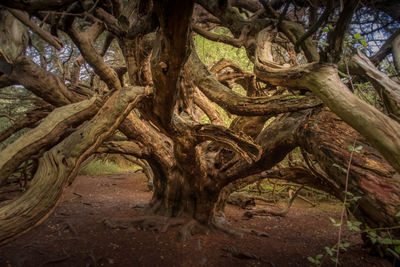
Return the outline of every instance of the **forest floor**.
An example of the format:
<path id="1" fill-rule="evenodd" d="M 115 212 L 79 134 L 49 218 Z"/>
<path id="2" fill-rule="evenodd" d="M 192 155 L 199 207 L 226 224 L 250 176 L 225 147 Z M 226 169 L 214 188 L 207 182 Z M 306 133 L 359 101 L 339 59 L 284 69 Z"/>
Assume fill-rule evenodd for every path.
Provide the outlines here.
<path id="1" fill-rule="evenodd" d="M 146 182 L 143 174 L 126 173 L 100 176 L 79 176 L 71 187 L 67 188 L 60 204 L 52 215 L 39 226 L 0 248 L 0 266 L 36 266 L 190 266 L 311 266 L 306 256 L 314 256 L 325 251 L 324 246 L 333 246 L 337 241 L 338 228 L 333 226 L 329 218 L 340 219 L 340 206 L 336 204 L 322 203 L 315 208 L 297 198 L 287 217 L 255 217 L 249 220 L 243 217 L 244 210 L 229 204 L 226 209 L 227 218 L 235 229 L 243 227 L 266 232 L 269 237 L 246 234 L 242 238 L 229 236 L 219 233 L 204 235 L 196 235 L 187 242 L 180 242 L 177 238 L 179 226 L 162 233 L 136 228 L 114 229 L 106 222 L 115 218 L 132 218 L 140 215 L 142 208 L 151 198 L 151 192 L 147 191 Z M 344 236 L 351 244 L 350 248 L 340 255 L 341 266 L 392 266 L 388 261 L 370 256 L 362 246 L 362 242 L 358 235 L 344 229 Z M 330 266 L 334 265 L 328 256 L 323 259 L 323 266 Z M 245 255 L 254 257 L 249 260 Z"/>

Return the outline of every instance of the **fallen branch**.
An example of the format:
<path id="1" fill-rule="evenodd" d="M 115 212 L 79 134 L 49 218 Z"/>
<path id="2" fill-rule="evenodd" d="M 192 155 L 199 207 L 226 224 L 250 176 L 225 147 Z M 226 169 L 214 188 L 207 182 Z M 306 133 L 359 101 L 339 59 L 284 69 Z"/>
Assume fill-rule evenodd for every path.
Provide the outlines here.
<path id="1" fill-rule="evenodd" d="M 266 210 L 264 209 L 260 210 L 256 210 L 248 211 L 244 213 L 244 216 L 251 218 L 256 215 L 260 216 L 264 216 L 268 215 L 284 217 L 287 215 L 296 197 L 301 190 L 302 188 L 303 190 L 304 186 L 301 186 L 300 188 L 295 191 L 291 196 L 286 207 L 282 210 L 280 211 Z"/>

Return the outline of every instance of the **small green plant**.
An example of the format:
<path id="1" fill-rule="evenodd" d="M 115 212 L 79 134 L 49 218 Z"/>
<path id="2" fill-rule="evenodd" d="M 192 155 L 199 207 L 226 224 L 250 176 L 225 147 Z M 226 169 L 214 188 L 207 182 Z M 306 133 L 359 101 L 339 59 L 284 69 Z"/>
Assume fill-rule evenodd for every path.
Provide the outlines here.
<path id="1" fill-rule="evenodd" d="M 367 47 L 367 41 L 363 38 L 362 38 L 361 34 L 357 33 L 352 35 L 347 35 L 345 39 L 345 46 L 352 47 L 360 48 L 362 49 L 366 49 Z"/>
<path id="2" fill-rule="evenodd" d="M 344 198 L 341 217 L 339 221 L 337 221 L 333 218 L 329 218 L 333 225 L 334 226 L 339 228 L 338 242 L 332 247 L 325 246 L 325 253 L 316 255 L 315 257 L 308 256 L 307 259 L 312 265 L 321 266 L 325 258 L 329 256 L 331 261 L 335 263 L 336 267 L 339 263 L 339 251 L 346 251 L 350 246 L 350 242 L 342 241 L 341 236 L 343 224 L 343 216 L 346 209 L 350 207 L 352 203 L 356 203 L 362 196 L 356 196 L 352 193 L 348 191 L 348 182 L 353 153 L 361 153 L 363 146 L 355 146 L 356 140 L 355 140 L 353 145 L 347 148 L 351 152 L 350 156 L 349 163 L 346 169 L 337 164 L 333 164 L 333 166 L 338 168 L 346 174 L 346 184 L 344 194 Z M 368 225 L 364 225 L 364 230 L 361 229 L 362 222 L 349 220 L 345 222 L 349 230 L 356 234 L 367 233 L 367 237 L 371 240 L 372 244 L 378 244 L 386 247 L 385 250 L 392 255 L 395 259 L 400 260 L 400 239 L 392 239 L 389 232 L 386 233 L 388 234 L 384 237 L 378 234 L 377 231 L 386 230 L 388 231 L 393 228 L 400 228 L 400 226 L 390 228 L 378 229 L 371 229 Z M 395 216 L 400 217 L 400 210 Z"/>
<path id="3" fill-rule="evenodd" d="M 307 260 L 314 264 L 318 266 L 319 265 L 321 264 L 321 260 L 324 256 L 323 254 L 319 254 L 314 257 L 316 258 L 314 258 L 310 256 L 307 257 Z"/>
<path id="4" fill-rule="evenodd" d="M 333 164 L 333 166 L 339 168 L 342 172 L 346 173 L 344 196 L 343 205 L 341 210 L 341 214 L 340 221 L 337 221 L 333 218 L 329 218 L 334 226 L 339 228 L 338 235 L 338 240 L 336 244 L 332 247 L 325 247 L 326 255 L 329 255 L 331 260 L 335 263 L 336 267 L 339 263 L 339 254 L 340 250 L 346 251 L 350 244 L 349 242 L 343 242 L 341 237 L 342 233 L 342 229 L 344 218 L 344 214 L 346 210 L 350 205 L 350 201 L 357 201 L 360 197 L 355 197 L 352 193 L 348 191 L 349 174 L 352 162 L 354 152 L 356 153 L 360 153 L 363 147 L 359 146 L 355 147 L 356 139 L 355 139 L 352 146 L 349 146 L 348 149 L 351 152 L 348 164 L 347 169 L 344 168 L 337 164 Z M 320 266 L 322 263 L 324 258 L 324 254 L 318 254 L 315 258 L 311 257 L 306 257 L 313 265 Z M 346 223 L 350 230 L 356 231 L 360 232 L 362 230 L 358 227 L 363 223 L 357 222 L 348 221 Z"/>

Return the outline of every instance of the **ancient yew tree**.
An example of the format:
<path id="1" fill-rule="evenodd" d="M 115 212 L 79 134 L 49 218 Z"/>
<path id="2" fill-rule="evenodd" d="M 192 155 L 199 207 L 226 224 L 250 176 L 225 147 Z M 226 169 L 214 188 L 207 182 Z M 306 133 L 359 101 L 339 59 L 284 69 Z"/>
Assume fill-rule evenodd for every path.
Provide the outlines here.
<path id="1" fill-rule="evenodd" d="M 23 195 L 0 208 L 0 242 L 5 242 L 37 225 L 54 209 L 65 187 L 72 183 L 82 163 L 95 153 L 111 153 L 133 156 L 147 166 L 154 183 L 153 197 L 146 210 L 149 216 L 174 217 L 185 223 L 181 232 L 184 239 L 195 226 L 226 230 L 223 214 L 224 203 L 231 191 L 262 178 L 282 179 L 323 190 L 343 200 L 347 174 L 342 167 L 347 166 L 350 156 L 349 145 L 363 148 L 353 156 L 347 191 L 360 197 L 350 203 L 349 211 L 368 226 L 389 228 L 399 225 L 400 194 L 400 86 L 398 82 L 400 67 L 400 3 L 388 0 L 300 1 L 234 0 L 111 0 L 59 1 L 41 0 L 5 1 L 0 6 L 0 99 L 14 94 L 24 88 L 31 100 L 29 109 L 0 132 L 0 142 L 7 142 L 0 155 L 0 183 L 6 186 L 17 173 L 30 181 Z M 194 41 L 196 36 L 244 49 L 252 67 L 250 71 L 227 59 L 222 59 L 207 67 L 202 61 Z M 290 165 L 280 163 L 292 150 L 301 151 L 302 161 Z M 221 108 L 234 119 L 229 125 L 222 119 Z M 11 117 L 2 111 L 3 118 Z M 19 136 L 10 141 L 14 133 Z"/>

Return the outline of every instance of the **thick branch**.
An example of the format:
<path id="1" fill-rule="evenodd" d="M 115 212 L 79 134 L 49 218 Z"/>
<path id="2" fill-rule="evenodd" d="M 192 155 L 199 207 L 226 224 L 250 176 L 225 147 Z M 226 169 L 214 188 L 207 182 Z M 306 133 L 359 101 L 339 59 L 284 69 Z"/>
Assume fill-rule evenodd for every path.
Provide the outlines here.
<path id="1" fill-rule="evenodd" d="M 78 47 L 86 61 L 88 62 L 98 76 L 106 83 L 110 90 L 121 90 L 121 84 L 117 74 L 112 68 L 105 63 L 102 57 L 98 54 L 91 41 L 90 38 L 72 27 L 70 27 L 68 31 L 71 38 Z"/>
<path id="2" fill-rule="evenodd" d="M 124 36 L 126 33 L 120 26 L 117 19 L 113 16 L 101 8 L 96 8 L 95 11 L 95 16 L 102 20 L 106 27 L 108 31 L 112 33 L 116 36 L 120 38 Z"/>
<path id="3" fill-rule="evenodd" d="M 238 179 L 262 172 L 271 168 L 281 161 L 285 156 L 297 146 L 295 138 L 295 133 L 304 121 L 308 112 L 304 111 L 300 112 L 295 112 L 281 115 L 276 119 L 267 127 L 263 130 L 255 140 L 257 144 L 261 145 L 262 151 L 262 155 L 258 161 L 251 165 L 246 162 L 242 161 L 234 165 L 225 172 L 226 177 L 222 180 L 223 186 Z"/>
<path id="4" fill-rule="evenodd" d="M 394 63 L 396 69 L 398 74 L 400 74 L 400 34 L 394 39 L 393 44 L 392 51 Z"/>
<path id="5" fill-rule="evenodd" d="M 152 54 L 151 63 L 151 68 L 155 90 L 154 91 L 154 100 L 153 111 L 162 127 L 166 129 L 170 129 L 170 124 L 177 97 L 177 84 L 181 69 L 188 57 L 190 47 L 189 28 L 189 21 L 192 14 L 194 4 L 193 0 L 182 1 L 174 0 L 167 0 L 163 1 L 158 1 L 154 3 L 154 8 L 160 23 L 160 28 L 158 31 Z M 176 12 L 178 10 L 181 12 Z"/>
<path id="6" fill-rule="evenodd" d="M 395 121 L 384 114 L 372 106 L 361 100 L 351 92 L 341 80 L 335 66 L 331 65 L 314 63 L 299 67 L 287 68 L 283 68 L 272 62 L 256 63 L 256 73 L 259 78 L 274 85 L 286 86 L 296 88 L 311 89 L 313 93 L 321 99 L 331 110 L 364 136 L 368 141 L 380 151 L 385 158 L 396 170 L 400 171 L 400 125 Z"/>
<path id="7" fill-rule="evenodd" d="M 0 184 L 4 183 L 10 174 L 14 172 L 19 165 L 41 150 L 45 150 L 53 146 L 66 134 L 68 133 L 68 128 L 73 127 L 94 115 L 97 110 L 96 103 L 96 98 L 92 98 L 91 100 L 87 100 L 77 103 L 58 108 L 52 112 L 35 128 L 31 130 L 9 145 L 0 154 Z"/>
<path id="8" fill-rule="evenodd" d="M 244 44 L 245 38 L 247 33 L 246 31 L 242 31 L 242 33 L 239 38 L 233 38 L 229 36 L 216 34 L 203 29 L 202 27 L 192 24 L 192 28 L 195 32 L 199 34 L 205 38 L 211 40 L 211 41 L 220 42 L 239 48 Z"/>
<path id="9" fill-rule="evenodd" d="M 212 103 L 201 91 L 196 88 L 194 90 L 194 103 L 207 115 L 210 120 L 212 124 L 223 126 L 225 125 L 225 124 L 221 116 L 216 108 Z"/>
<path id="10" fill-rule="evenodd" d="M 370 58 L 371 62 L 376 65 L 380 63 L 388 54 L 392 52 L 392 50 L 395 46 L 395 40 L 399 35 L 400 37 L 400 29 L 399 29 L 396 31 L 390 36 L 382 46 L 379 51 Z"/>
<path id="11" fill-rule="evenodd" d="M 170 168 L 174 165 L 173 152 L 173 146 L 171 141 L 169 138 L 162 134 L 151 125 L 147 122 L 140 118 L 135 112 L 131 112 L 123 122 L 120 126 L 119 130 L 126 135 L 129 139 L 137 141 L 146 145 L 149 152 L 157 161 L 168 168 Z"/>
<path id="12" fill-rule="evenodd" d="M 357 200 L 350 200 L 350 210 L 360 221 L 364 221 L 371 227 L 389 227 L 399 224 L 399 219 L 396 215 L 400 202 L 400 184 L 399 179 L 400 175 L 388 164 L 378 152 L 372 147 L 354 130 L 332 113 L 326 109 L 315 112 L 298 132 L 297 137 L 299 144 L 303 149 L 312 154 L 327 176 L 316 180 L 330 188 L 330 193 L 334 195 L 340 199 L 344 199 L 343 189 L 345 188 L 346 176 L 349 175 L 348 184 L 348 191 L 357 197 L 362 197 Z M 348 163 L 351 151 L 347 148 L 354 143 L 356 139 L 356 147 L 362 147 L 361 151 L 353 153 L 352 162 L 351 167 L 348 174 L 345 168 Z"/>
<path id="13" fill-rule="evenodd" d="M 109 141 L 104 143 L 103 143 L 101 147 L 96 151 L 99 153 L 122 154 L 126 155 L 130 155 L 139 158 L 143 158 L 149 156 L 149 152 L 143 144 L 133 141 Z"/>
<path id="14" fill-rule="evenodd" d="M 49 216 L 57 203 L 67 182 L 76 176 L 79 169 L 79 165 L 89 156 L 96 151 L 103 141 L 110 136 L 129 113 L 135 105 L 142 97 L 148 93 L 143 88 L 133 87 L 127 87 L 111 96 L 94 118 L 83 127 L 78 130 L 65 139 L 60 143 L 44 154 L 40 161 L 38 169 L 33 179 L 30 187 L 23 196 L 0 209 L 0 242 L 4 243 L 16 236 L 29 230 Z"/>
<path id="15" fill-rule="evenodd" d="M 314 107 L 320 105 L 320 103 L 314 96 L 285 96 L 263 97 L 250 97 L 244 96 L 231 90 L 219 82 L 217 80 L 214 75 L 211 74 L 193 51 L 187 63 L 186 68 L 190 76 L 201 91 L 211 100 L 215 102 L 231 113 L 233 114 L 250 116 L 269 115 L 274 115 Z"/>
<path id="16" fill-rule="evenodd" d="M 364 54 L 357 50 L 357 54 L 352 57 L 349 68 L 351 74 L 357 74 L 365 76 L 370 81 L 381 98 L 389 114 L 389 116 L 396 120 L 400 123 L 400 85 L 392 80 L 384 73 L 378 70 L 368 58 Z"/>
<path id="17" fill-rule="evenodd" d="M 22 11 L 10 8 L 8 9 L 11 14 L 12 14 L 19 20 L 24 24 L 30 28 L 33 32 L 37 33 L 40 37 L 59 50 L 61 49 L 63 45 L 61 41 L 56 37 L 52 35 L 48 32 L 44 30 L 35 23 L 27 14 Z"/>
<path id="18" fill-rule="evenodd" d="M 59 77 L 41 68 L 26 56 L 19 56 L 14 63 L 12 73 L 8 77 L 16 83 L 24 86 L 25 88 L 49 103 L 56 106 L 62 106 L 83 100 L 84 98 L 70 91 Z"/>
<path id="19" fill-rule="evenodd" d="M 256 144 L 255 144 L 251 138 L 243 134 L 233 132 L 233 131 L 221 126 L 213 125 L 198 125 L 193 128 L 195 138 L 196 137 L 200 143 L 201 142 L 212 140 L 226 145 L 238 153 L 250 164 L 255 161 L 259 159 L 262 151 L 260 147 Z"/>
<path id="20" fill-rule="evenodd" d="M 286 21 L 284 20 L 279 26 L 279 30 L 283 32 L 292 43 L 295 44 L 300 38 L 306 34 L 304 29 L 303 26 L 297 23 L 290 21 Z M 303 42 L 299 43 L 300 46 L 304 52 L 305 55 L 309 63 L 310 62 L 315 62 L 319 61 L 320 57 L 316 46 L 312 41 L 311 38 L 306 38 Z"/>

